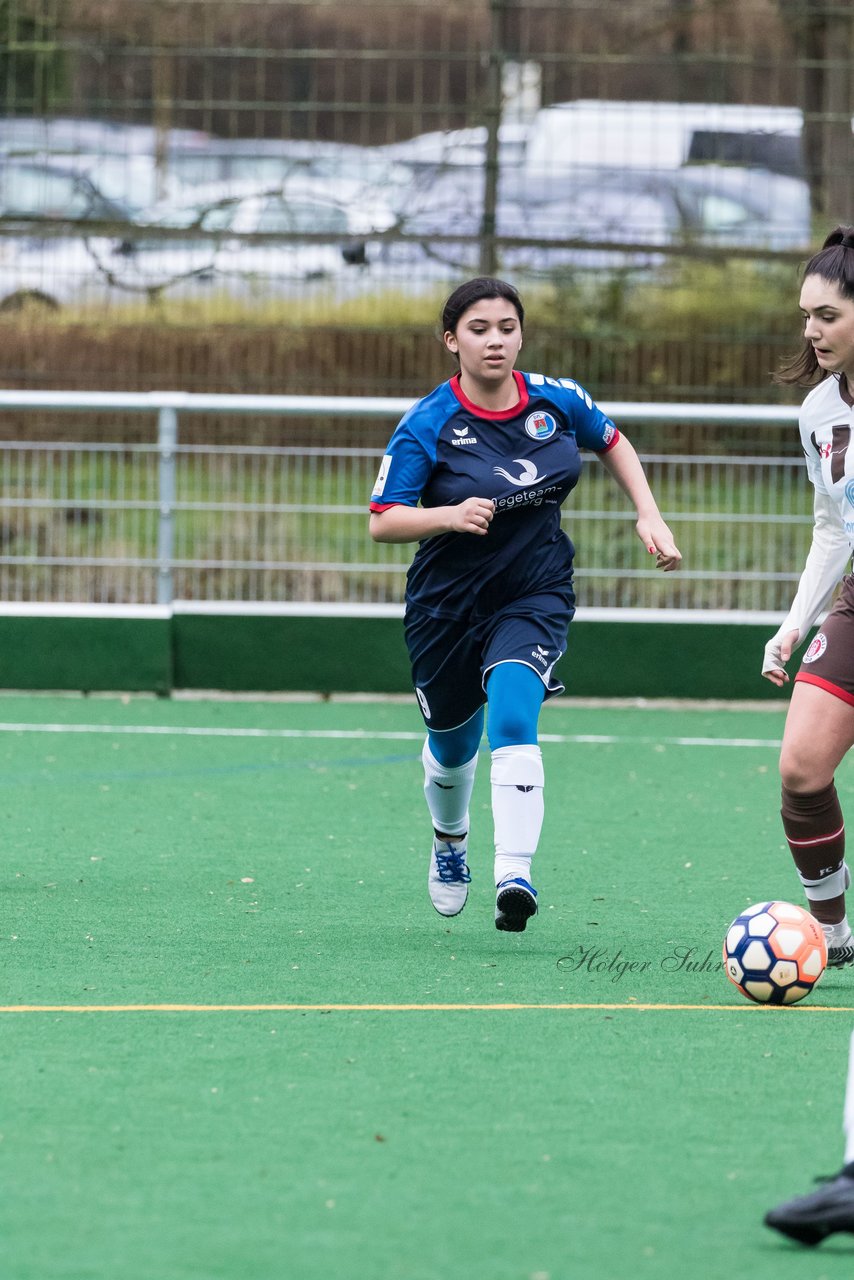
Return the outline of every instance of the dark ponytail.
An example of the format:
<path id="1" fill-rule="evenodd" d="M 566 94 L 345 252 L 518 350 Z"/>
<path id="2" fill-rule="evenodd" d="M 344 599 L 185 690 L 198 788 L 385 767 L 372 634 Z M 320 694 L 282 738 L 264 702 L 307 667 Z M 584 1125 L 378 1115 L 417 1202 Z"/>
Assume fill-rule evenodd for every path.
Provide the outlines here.
<path id="1" fill-rule="evenodd" d="M 827 236 L 821 248 L 807 263 L 802 274 L 803 280 L 812 275 L 817 275 L 828 283 L 835 284 L 843 298 L 854 301 L 854 225 L 839 225 Z M 804 338 L 800 352 L 774 375 L 774 381 L 783 384 L 796 384 L 806 386 L 819 382 L 828 375 L 826 371 L 821 371 L 811 343 Z"/>

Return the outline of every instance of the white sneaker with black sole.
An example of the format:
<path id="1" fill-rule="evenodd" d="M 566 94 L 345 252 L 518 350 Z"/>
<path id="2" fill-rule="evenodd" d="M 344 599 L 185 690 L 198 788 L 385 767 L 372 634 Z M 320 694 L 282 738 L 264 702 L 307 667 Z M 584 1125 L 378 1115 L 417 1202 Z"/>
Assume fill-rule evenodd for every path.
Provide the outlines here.
<path id="1" fill-rule="evenodd" d="M 466 903 L 471 878 L 466 861 L 466 838 L 458 841 L 447 841 L 434 837 L 428 876 L 428 889 L 432 903 L 437 912 L 446 917 L 456 916 L 462 911 Z"/>

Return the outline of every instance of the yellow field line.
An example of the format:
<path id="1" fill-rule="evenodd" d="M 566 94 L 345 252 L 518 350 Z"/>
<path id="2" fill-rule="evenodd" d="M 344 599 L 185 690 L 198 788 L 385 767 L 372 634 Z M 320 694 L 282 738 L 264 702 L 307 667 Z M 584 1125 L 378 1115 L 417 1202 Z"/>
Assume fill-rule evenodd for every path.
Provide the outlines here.
<path id="1" fill-rule="evenodd" d="M 150 1012 L 154 1013 L 299 1012 L 362 1012 L 533 1011 L 705 1011 L 746 1012 L 764 1009 L 780 1009 L 794 1007 L 752 1004 L 747 1002 L 732 1004 L 680 1004 L 626 1002 L 622 1003 L 426 1003 L 305 1004 L 287 1003 L 207 1004 L 174 1003 L 79 1005 L 0 1005 L 0 1014 L 37 1013 L 119 1013 Z M 799 1004 L 797 1008 L 805 1012 L 854 1014 L 854 1007 Z"/>

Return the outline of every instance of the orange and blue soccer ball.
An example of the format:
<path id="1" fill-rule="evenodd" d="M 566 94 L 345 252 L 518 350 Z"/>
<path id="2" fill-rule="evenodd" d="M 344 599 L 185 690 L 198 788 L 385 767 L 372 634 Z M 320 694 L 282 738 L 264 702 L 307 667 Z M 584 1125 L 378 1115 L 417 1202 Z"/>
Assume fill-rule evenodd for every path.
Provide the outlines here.
<path id="1" fill-rule="evenodd" d="M 827 962 L 827 948 L 822 928 L 813 916 L 801 907 L 787 902 L 772 901 L 752 905 L 744 910 L 729 926 L 723 945 L 723 962 L 728 977 L 743 994 L 757 1003 L 790 1005 L 806 997 L 821 978 Z"/>

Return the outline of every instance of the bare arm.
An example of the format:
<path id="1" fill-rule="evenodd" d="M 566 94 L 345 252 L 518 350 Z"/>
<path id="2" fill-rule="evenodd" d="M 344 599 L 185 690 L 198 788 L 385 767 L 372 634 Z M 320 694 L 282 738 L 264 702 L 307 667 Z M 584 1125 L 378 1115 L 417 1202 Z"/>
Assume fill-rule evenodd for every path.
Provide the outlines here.
<path id="1" fill-rule="evenodd" d="M 370 513 L 369 528 L 370 535 L 375 542 L 402 543 L 421 540 L 440 534 L 450 532 L 468 533 L 481 536 L 487 535 L 494 513 L 493 500 L 474 497 L 458 505 L 431 508 L 413 507 L 396 504 L 379 513 L 375 512 Z"/>
<path id="2" fill-rule="evenodd" d="M 634 504 L 637 513 L 636 532 L 650 554 L 656 554 L 656 566 L 668 572 L 679 567 L 682 558 L 670 530 L 661 516 L 635 449 L 625 436 L 621 435 L 616 444 L 606 452 L 599 455 L 600 460 Z"/>

